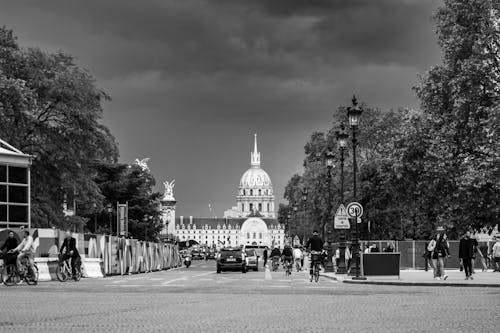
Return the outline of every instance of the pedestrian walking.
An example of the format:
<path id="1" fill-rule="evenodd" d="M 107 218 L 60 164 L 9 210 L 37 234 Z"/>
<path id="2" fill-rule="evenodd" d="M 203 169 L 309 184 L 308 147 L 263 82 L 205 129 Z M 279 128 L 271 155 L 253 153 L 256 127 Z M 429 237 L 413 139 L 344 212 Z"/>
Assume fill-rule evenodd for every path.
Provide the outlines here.
<path id="1" fill-rule="evenodd" d="M 449 276 L 445 274 L 444 267 L 444 259 L 449 256 L 449 248 L 448 243 L 446 239 L 446 234 L 437 234 L 434 239 L 431 240 L 427 249 L 432 252 L 432 259 L 434 271 L 434 279 L 437 280 L 442 280 L 440 279 L 446 280 Z"/>
<path id="2" fill-rule="evenodd" d="M 480 257 L 482 265 L 482 270 L 483 272 L 488 270 L 489 265 L 488 248 L 488 243 L 486 242 L 480 242 L 479 245 L 478 250 L 480 254 Z"/>
<path id="3" fill-rule="evenodd" d="M 267 245 L 264 249 L 263 254 L 263 261 L 264 259 L 263 267 L 265 268 L 267 263 L 268 257 L 268 249 Z"/>
<path id="4" fill-rule="evenodd" d="M 460 239 L 459 246 L 459 257 L 460 261 L 464 268 L 465 274 L 466 275 L 465 279 L 468 280 L 470 279 L 473 280 L 472 271 L 472 262 L 474 255 L 475 248 L 474 243 L 474 239 L 471 238 L 471 232 L 467 231 L 464 236 Z"/>
<path id="5" fill-rule="evenodd" d="M 424 246 L 424 251 L 422 255 L 422 256 L 424 259 L 424 263 L 425 271 L 427 272 L 429 268 L 429 267 L 433 269 L 434 269 L 432 262 L 432 251 L 429 251 L 428 249 L 430 242 L 426 242 Z"/>
<path id="6" fill-rule="evenodd" d="M 496 236 L 496 243 L 493 245 L 492 250 L 491 256 L 495 266 L 494 272 L 500 272 L 500 237 L 498 236 Z"/>
<path id="7" fill-rule="evenodd" d="M 475 235 L 471 233 L 470 238 L 472 241 L 473 245 L 473 249 L 472 266 L 472 274 L 475 274 L 475 264 L 476 258 L 478 254 L 478 247 L 479 245 Z"/>

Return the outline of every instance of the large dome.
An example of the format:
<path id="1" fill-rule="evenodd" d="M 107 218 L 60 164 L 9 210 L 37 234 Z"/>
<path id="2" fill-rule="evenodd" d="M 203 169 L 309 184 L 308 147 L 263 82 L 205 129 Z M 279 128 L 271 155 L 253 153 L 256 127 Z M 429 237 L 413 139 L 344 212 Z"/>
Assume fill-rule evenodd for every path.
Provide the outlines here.
<path id="1" fill-rule="evenodd" d="M 259 168 L 252 167 L 245 172 L 242 176 L 239 184 L 240 188 L 266 187 L 271 187 L 272 185 L 271 180 L 268 174 L 263 169 Z"/>

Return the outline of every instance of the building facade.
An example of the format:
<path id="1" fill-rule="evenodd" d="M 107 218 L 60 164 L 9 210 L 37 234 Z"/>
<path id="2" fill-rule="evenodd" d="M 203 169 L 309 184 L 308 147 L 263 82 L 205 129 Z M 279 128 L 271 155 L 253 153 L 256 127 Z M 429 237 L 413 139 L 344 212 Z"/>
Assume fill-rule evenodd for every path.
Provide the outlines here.
<path id="1" fill-rule="evenodd" d="M 188 217 L 179 216 L 175 220 L 175 226 L 176 234 L 180 241 L 184 242 L 189 240 L 197 242 L 198 244 L 212 247 L 252 245 L 267 246 L 274 246 L 283 247 L 285 239 L 284 227 L 278 223 L 276 219 L 269 219 L 256 217 L 242 218 L 212 218 Z"/>

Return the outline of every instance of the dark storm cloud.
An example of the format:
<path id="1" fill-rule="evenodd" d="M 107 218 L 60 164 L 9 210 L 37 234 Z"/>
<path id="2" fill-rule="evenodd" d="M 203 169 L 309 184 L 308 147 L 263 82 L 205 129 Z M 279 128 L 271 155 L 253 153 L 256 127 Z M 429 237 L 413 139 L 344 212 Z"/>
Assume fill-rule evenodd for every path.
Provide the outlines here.
<path id="1" fill-rule="evenodd" d="M 29 6 L 38 6 L 37 10 L 75 21 L 91 34 L 100 37 L 90 45 L 104 61 L 99 71 L 112 75 L 158 70 L 167 76 L 224 73 L 273 76 L 286 78 L 313 74 L 323 70 L 321 66 L 337 67 L 363 63 L 378 64 L 395 63 L 423 68 L 428 62 L 428 49 L 434 47 L 434 42 L 428 38 L 430 33 L 421 27 L 430 24 L 430 8 L 436 4 L 430 1 L 297 1 L 293 0 L 271 1 L 212 1 L 194 0 L 172 1 L 39 1 L 31 2 Z"/>
<path id="2" fill-rule="evenodd" d="M 76 56 L 79 64 L 96 76 L 98 85 L 110 94 L 113 100 L 105 105 L 105 121 L 120 142 L 121 159 L 128 163 L 139 157 L 151 157 L 151 167 L 160 183 L 164 179 L 177 179 L 176 193 L 181 214 L 206 214 L 207 202 L 217 203 L 218 214 L 231 206 L 239 177 L 248 165 L 253 133 L 260 133 L 264 167 L 272 177 L 277 200 L 281 199 L 286 180 L 301 167 L 302 149 L 310 132 L 330 126 L 332 111 L 348 102 L 354 92 L 367 104 L 384 108 L 418 105 L 410 88 L 417 82 L 417 75 L 439 61 L 439 51 L 436 45 L 431 17 L 440 0 L 210 0 L 122 0 L 88 1 L 51 0 L 41 1 L 0 1 L 0 22 L 13 29 L 21 44 L 49 50 L 62 50 Z"/>

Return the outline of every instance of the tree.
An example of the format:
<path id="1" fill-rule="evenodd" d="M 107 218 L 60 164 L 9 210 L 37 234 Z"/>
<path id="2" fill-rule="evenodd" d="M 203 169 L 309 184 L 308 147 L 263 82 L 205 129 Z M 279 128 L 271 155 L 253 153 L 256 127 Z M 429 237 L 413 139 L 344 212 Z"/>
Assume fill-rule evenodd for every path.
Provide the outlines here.
<path id="1" fill-rule="evenodd" d="M 156 240 L 162 226 L 159 207 L 161 194 L 152 190 L 156 183 L 152 174 L 147 170 L 142 170 L 139 166 L 135 165 L 119 164 L 107 164 L 103 163 L 95 166 L 96 172 L 94 180 L 98 187 L 104 198 L 103 205 L 105 207 L 109 204 L 115 209 L 117 203 L 124 203 L 128 202 L 129 210 L 128 214 L 129 220 L 129 232 L 132 237 L 143 240 L 146 238 L 151 241 Z M 94 231 L 94 218 L 97 218 L 97 232 L 111 232 L 116 233 L 116 210 L 112 214 L 112 231 L 109 227 L 109 213 L 103 209 L 94 211 L 86 216 L 89 220 L 88 225 L 88 229 Z M 87 211 L 92 212 L 89 206 Z"/>
<path id="2" fill-rule="evenodd" d="M 78 200 L 84 203 L 101 205 L 102 195 L 92 178 L 95 161 L 116 162 L 118 155 L 117 145 L 108 128 L 100 123 L 103 115 L 101 103 L 109 98 L 103 91 L 97 88 L 94 78 L 87 72 L 76 65 L 72 56 L 60 52 L 49 54 L 37 48 L 20 48 L 12 32 L 4 27 L 0 29 L 0 119 L 0 136 L 24 152 L 33 156 L 32 173 L 32 222 L 34 226 L 63 225 L 62 205 L 64 194 L 69 190 L 78 192 Z"/>
<path id="3" fill-rule="evenodd" d="M 432 187 L 439 192 L 439 211 L 436 217 L 436 222 L 461 231 L 475 224 L 491 224 L 497 222 L 500 215 L 500 144 L 499 130 L 500 126 L 500 5 L 499 1 L 477 0 L 446 0 L 436 14 L 438 42 L 443 51 L 443 63 L 434 67 L 425 74 L 416 90 L 421 103 L 430 136 L 424 158 L 428 160 L 426 172 L 427 184 L 439 184 Z"/>

